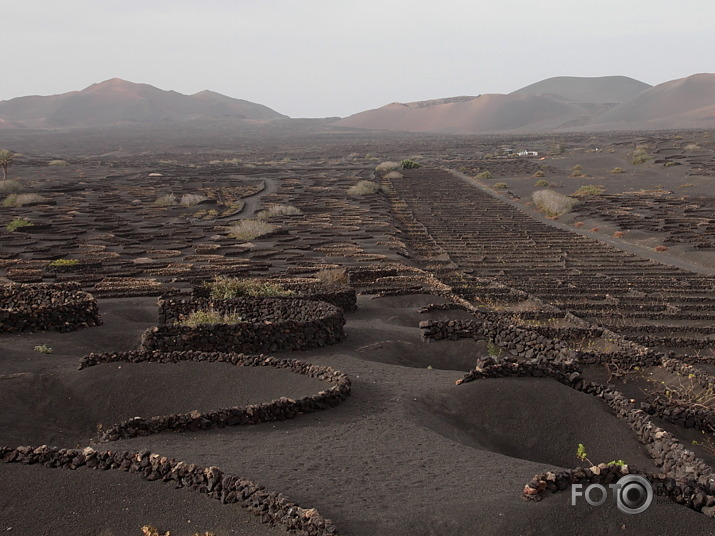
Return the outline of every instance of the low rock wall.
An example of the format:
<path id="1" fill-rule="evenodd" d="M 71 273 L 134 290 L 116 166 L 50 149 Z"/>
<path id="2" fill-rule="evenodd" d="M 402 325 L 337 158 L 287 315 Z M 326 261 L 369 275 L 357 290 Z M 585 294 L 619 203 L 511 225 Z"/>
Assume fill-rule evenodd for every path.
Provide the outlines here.
<path id="1" fill-rule="evenodd" d="M 141 344 L 143 350 L 168 352 L 194 350 L 247 353 L 272 352 L 302 350 L 333 344 L 343 340 L 345 320 L 342 309 L 324 302 L 290 298 L 238 298 L 223 300 L 202 298 L 194 300 L 159 299 L 159 325 L 144 332 Z M 196 311 L 212 309 L 222 314 L 238 314 L 242 320 L 232 324 L 207 324 L 191 327 L 173 323 Z"/>
<path id="2" fill-rule="evenodd" d="M 349 379 L 345 374 L 330 367 L 316 365 L 292 359 L 279 359 L 262 355 L 249 355 L 212 352 L 148 352 L 134 351 L 121 353 L 90 354 L 80 359 L 80 369 L 104 363 L 127 362 L 134 363 L 145 362 L 176 363 L 182 361 L 213 362 L 222 362 L 236 366 L 266 366 L 285 369 L 297 374 L 302 374 L 325 382 L 330 385 L 318 393 L 297 400 L 282 398 L 270 402 L 242 407 L 231 407 L 208 412 L 194 412 L 153 417 L 148 419 L 137 417 L 106 428 L 99 436 L 100 441 L 109 441 L 153 434 L 168 431 L 193 431 L 226 426 L 255 424 L 289 419 L 305 413 L 310 413 L 338 405 L 350 395 L 351 384 Z"/>
<path id="3" fill-rule="evenodd" d="M 102 324 L 96 300 L 91 294 L 82 291 L 77 283 L 59 283 L 57 284 L 13 284 L 0 286 L 0 332 L 29 332 L 51 330 L 66 332 Z"/>
<path id="4" fill-rule="evenodd" d="M 170 483 L 176 488 L 186 488 L 202 493 L 225 504 L 238 504 L 261 518 L 263 522 L 283 526 L 289 533 L 310 536 L 337 536 L 338 532 L 334 524 L 314 510 L 302 508 L 278 493 L 268 491 L 256 483 L 222 471 L 217 467 L 203 467 L 169 458 L 146 450 L 137 452 L 119 451 L 99 451 L 89 447 L 82 449 L 61 449 L 44 445 L 42 446 L 0 447 L 0 460 L 6 463 L 41 464 L 47 467 L 75 470 L 81 468 L 100 470 L 118 469 L 126 472 L 139 474 L 146 480 Z"/>

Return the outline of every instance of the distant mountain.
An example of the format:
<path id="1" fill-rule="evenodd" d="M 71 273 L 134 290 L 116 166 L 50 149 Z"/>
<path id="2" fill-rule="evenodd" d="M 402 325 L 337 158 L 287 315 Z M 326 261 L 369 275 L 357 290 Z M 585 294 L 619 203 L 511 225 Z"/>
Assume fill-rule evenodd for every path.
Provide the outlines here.
<path id="1" fill-rule="evenodd" d="M 564 124 L 580 124 L 594 113 L 592 107 L 569 103 L 558 97 L 535 95 L 511 95 L 490 94 L 477 97 L 463 98 L 457 100 L 445 99 L 404 104 L 394 103 L 377 109 L 359 113 L 336 122 L 337 126 L 360 128 L 421 132 L 464 133 L 515 131 L 536 131 L 553 130 Z"/>
<path id="2" fill-rule="evenodd" d="M 654 86 L 627 77 L 617 76 L 588 78 L 572 77 L 556 77 L 541 81 L 506 95 L 493 94 L 476 97 L 458 97 L 410 103 L 394 103 L 372 110 L 361 112 L 335 122 L 334 126 L 354 128 L 417 132 L 466 133 L 527 132 L 557 132 L 599 130 L 636 130 L 682 128 L 715 128 L 715 74 L 700 74 Z"/>
<path id="3" fill-rule="evenodd" d="M 90 86 L 84 90 L 49 96 L 28 96 L 0 102 L 0 128 L 24 127 L 29 128 L 67 128 L 139 123 L 151 123 L 213 117 L 230 117 L 258 121 L 263 121 L 287 117 L 265 106 L 240 99 L 234 99 L 208 90 L 189 96 L 172 91 L 165 91 L 147 84 L 138 84 L 115 78 Z"/>
<path id="4" fill-rule="evenodd" d="M 585 77 L 575 77 L 561 76 L 547 79 L 530 85 L 513 92 L 511 95 L 543 95 L 558 96 L 571 103 L 622 103 L 630 99 L 653 86 L 625 76 Z"/>
<path id="5" fill-rule="evenodd" d="M 705 73 L 671 81 L 653 87 L 598 118 L 593 126 L 599 129 L 628 129 L 715 128 L 715 74 Z"/>

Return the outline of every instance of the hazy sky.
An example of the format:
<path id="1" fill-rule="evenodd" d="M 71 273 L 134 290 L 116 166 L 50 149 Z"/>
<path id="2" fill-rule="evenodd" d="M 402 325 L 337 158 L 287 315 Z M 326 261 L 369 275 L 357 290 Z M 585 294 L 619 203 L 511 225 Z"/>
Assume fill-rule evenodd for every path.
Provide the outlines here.
<path id="1" fill-rule="evenodd" d="M 264 104 L 291 117 L 345 116 L 396 101 L 405 102 L 452 96 L 510 92 L 548 77 L 564 75 L 579 76 L 626 75 L 654 85 L 700 72 L 715 72 L 715 1 L 709 0 L 599 0 L 586 3 L 572 0 L 443 0 L 435 2 L 383 0 L 2 0 L 1 46 L 4 66 L 0 81 L 0 101 L 26 95 L 48 95 L 83 89 L 91 84 L 115 77 L 190 94 L 206 89 Z"/>

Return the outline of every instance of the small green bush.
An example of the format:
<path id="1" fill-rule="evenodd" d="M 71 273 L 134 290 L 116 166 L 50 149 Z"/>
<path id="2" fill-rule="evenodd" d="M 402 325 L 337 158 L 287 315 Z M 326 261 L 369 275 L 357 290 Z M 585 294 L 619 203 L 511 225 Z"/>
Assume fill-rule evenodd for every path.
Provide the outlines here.
<path id="1" fill-rule="evenodd" d="M 247 296 L 256 297 L 280 297 L 291 296 L 295 294 L 292 290 L 286 289 L 280 284 L 251 279 L 242 279 L 223 276 L 217 276 L 214 281 L 203 284 L 210 290 L 211 297 L 217 299 L 228 299 Z"/>
<path id="2" fill-rule="evenodd" d="M 416 169 L 421 167 L 421 164 L 420 164 L 408 159 L 406 159 L 401 161 L 400 166 L 403 169 Z"/>
<path id="3" fill-rule="evenodd" d="M 241 240 L 252 240 L 259 237 L 273 232 L 276 228 L 275 226 L 267 222 L 255 219 L 245 219 L 239 221 L 230 228 L 229 235 L 234 238 Z"/>
<path id="4" fill-rule="evenodd" d="M 636 147 L 636 148 L 633 154 L 632 165 L 639 165 L 644 163 L 654 158 L 648 153 L 648 146 L 644 145 L 640 145 Z"/>
<path id="5" fill-rule="evenodd" d="M 375 181 L 362 180 L 355 185 L 349 188 L 347 193 L 353 196 L 366 195 L 370 195 L 375 194 L 380 191 L 380 187 Z"/>
<path id="6" fill-rule="evenodd" d="M 548 181 L 542 179 L 537 181 L 536 180 L 535 186 L 538 187 L 548 187 L 549 185 Z"/>
<path id="7" fill-rule="evenodd" d="M 476 175 L 476 178 L 481 180 L 484 179 L 492 179 L 493 177 L 490 171 L 486 170 L 486 171 L 481 172 Z"/>
<path id="8" fill-rule="evenodd" d="M 22 185 L 16 180 L 8 179 L 6 180 L 0 180 L 0 193 L 19 193 L 22 189 Z"/>
<path id="9" fill-rule="evenodd" d="M 48 166 L 65 166 L 69 165 L 69 162 L 60 159 L 56 159 L 48 162 Z"/>
<path id="10" fill-rule="evenodd" d="M 64 267 L 75 266 L 79 264 L 79 260 L 75 259 L 56 259 L 49 263 L 49 266 L 54 267 Z"/>
<path id="11" fill-rule="evenodd" d="M 575 197 L 594 196 L 601 195 L 605 190 L 604 186 L 596 185 L 584 185 L 570 195 Z"/>
<path id="12" fill-rule="evenodd" d="M 676 161 L 670 160 L 666 162 L 665 161 L 664 167 L 669 167 L 677 165 Z"/>
<path id="13" fill-rule="evenodd" d="M 223 314 L 214 310 L 202 310 L 193 312 L 178 322 L 179 325 L 183 326 L 196 327 L 200 325 L 211 324 L 233 324 L 241 322 L 242 318 L 236 314 Z"/>
<path id="14" fill-rule="evenodd" d="M 28 193 L 30 194 L 11 194 L 7 196 L 3 202 L 3 207 L 9 207 L 14 208 L 19 207 L 30 204 L 44 202 L 45 198 L 37 194 Z"/>
<path id="15" fill-rule="evenodd" d="M 615 167 L 609 172 L 612 174 L 619 174 L 626 173 L 626 170 L 623 168 L 619 167 Z"/>
<path id="16" fill-rule="evenodd" d="M 531 176 L 534 178 L 540 178 L 545 177 L 545 173 L 543 170 L 539 169 Z"/>
<path id="17" fill-rule="evenodd" d="M 34 351 L 44 354 L 49 354 L 53 353 L 53 349 L 47 345 L 43 344 L 44 345 L 38 345 L 34 347 Z"/>
<path id="18" fill-rule="evenodd" d="M 504 182 L 498 182 L 493 185 L 493 188 L 498 189 L 504 189 L 508 187 L 508 185 Z"/>
<path id="19" fill-rule="evenodd" d="M 33 223 L 28 220 L 24 218 L 16 218 L 5 225 L 6 230 L 13 232 L 18 229 L 24 227 L 33 226 Z"/>
<path id="20" fill-rule="evenodd" d="M 537 208 L 549 217 L 557 217 L 570 211 L 579 202 L 575 199 L 563 195 L 552 190 L 540 190 L 532 193 L 532 198 Z"/>

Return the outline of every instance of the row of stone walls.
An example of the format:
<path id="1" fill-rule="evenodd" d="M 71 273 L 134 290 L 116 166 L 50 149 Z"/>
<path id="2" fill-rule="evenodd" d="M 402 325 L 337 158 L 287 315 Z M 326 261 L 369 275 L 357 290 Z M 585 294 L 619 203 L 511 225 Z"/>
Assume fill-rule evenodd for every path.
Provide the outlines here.
<path id="1" fill-rule="evenodd" d="M 330 367 L 316 365 L 292 359 L 278 359 L 270 356 L 196 351 L 192 352 L 149 352 L 133 351 L 121 353 L 89 354 L 80 360 L 80 369 L 104 363 L 127 362 L 133 363 L 146 362 L 175 363 L 180 361 L 221 362 L 236 366 L 267 366 L 284 369 L 311 377 L 327 383 L 328 387 L 316 394 L 296 400 L 283 398 L 264 403 L 242 407 L 224 408 L 208 412 L 195 412 L 153 417 L 148 419 L 137 417 L 106 428 L 99 436 L 99 441 L 109 441 L 170 431 L 193 431 L 235 425 L 246 425 L 290 419 L 302 414 L 309 413 L 336 406 L 350 395 L 351 383 L 345 374 Z"/>
<path id="2" fill-rule="evenodd" d="M 656 465 L 662 468 L 666 477 L 678 482 L 679 490 L 682 486 L 695 485 L 701 492 L 698 500 L 687 499 L 684 503 L 697 510 L 711 504 L 715 504 L 715 470 L 686 448 L 673 435 L 654 424 L 646 412 L 616 389 L 593 382 L 584 379 L 576 364 L 554 364 L 538 358 L 527 362 L 519 362 L 512 358 L 499 359 L 491 358 L 481 358 L 476 367 L 456 383 L 460 384 L 483 378 L 514 376 L 552 377 L 558 381 L 574 389 L 603 399 L 619 418 L 624 419 L 648 450 Z M 571 483 L 569 475 L 562 475 L 561 485 L 552 483 L 543 475 L 537 475 L 527 486 L 526 495 L 534 496 L 544 491 L 556 491 L 563 489 Z"/>
<path id="3" fill-rule="evenodd" d="M 268 491 L 256 483 L 222 471 L 216 467 L 203 467 L 169 458 L 146 450 L 138 452 L 116 451 L 98 451 L 90 447 L 82 449 L 61 449 L 44 445 L 39 447 L 25 446 L 13 448 L 0 446 L 0 458 L 4 463 L 41 464 L 47 467 L 74 470 L 81 468 L 99 470 L 117 469 L 140 475 L 147 480 L 170 483 L 176 488 L 186 488 L 202 493 L 225 504 L 236 504 L 261 517 L 263 522 L 283 526 L 288 532 L 312 536 L 337 536 L 337 529 L 331 521 L 325 518 L 314 509 L 301 508 L 281 494 Z"/>
<path id="4" fill-rule="evenodd" d="M 66 332 L 102 324 L 96 300 L 91 294 L 82 291 L 77 283 L 55 283 L 53 284 L 13 284 L 0 286 L 0 332 L 29 332 L 51 330 Z"/>

